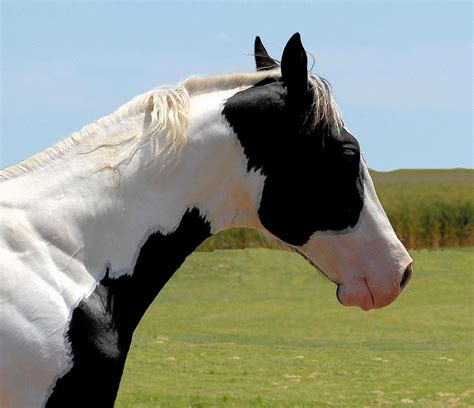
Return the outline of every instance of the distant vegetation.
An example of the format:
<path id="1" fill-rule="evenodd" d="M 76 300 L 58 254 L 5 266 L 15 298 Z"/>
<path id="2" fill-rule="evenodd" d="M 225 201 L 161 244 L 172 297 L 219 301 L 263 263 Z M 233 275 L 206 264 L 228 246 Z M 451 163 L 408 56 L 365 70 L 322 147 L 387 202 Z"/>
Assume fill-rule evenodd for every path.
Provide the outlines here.
<path id="1" fill-rule="evenodd" d="M 464 169 L 453 169 L 451 170 L 400 170 L 389 172 L 383 172 L 371 171 L 378 195 L 398 236 L 408 248 L 429 248 L 470 246 L 474 245 L 474 170 Z M 252 247 L 282 248 L 282 245 L 265 237 L 256 231 L 247 229 L 233 229 L 219 233 L 202 245 L 199 250 L 206 251 L 217 249 L 224 249 Z"/>
<path id="2" fill-rule="evenodd" d="M 453 170 L 401 170 L 387 173 L 373 172 L 372 174 L 379 197 L 398 235 L 408 248 L 422 248 L 464 246 L 474 245 L 474 170 L 455 169 Z"/>

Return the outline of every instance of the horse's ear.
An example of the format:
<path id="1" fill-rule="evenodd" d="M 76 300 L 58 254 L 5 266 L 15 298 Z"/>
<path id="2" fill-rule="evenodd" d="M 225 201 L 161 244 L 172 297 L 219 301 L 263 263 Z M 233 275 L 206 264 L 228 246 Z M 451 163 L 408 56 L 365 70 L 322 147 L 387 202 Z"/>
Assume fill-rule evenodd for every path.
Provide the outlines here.
<path id="1" fill-rule="evenodd" d="M 281 64 L 282 77 L 283 81 L 288 88 L 288 92 L 294 94 L 305 94 L 308 90 L 308 80 L 307 55 L 301 41 L 300 33 L 295 33 L 289 40 L 284 49 Z"/>
<path id="2" fill-rule="evenodd" d="M 270 57 L 261 40 L 259 36 L 256 36 L 254 44 L 254 53 L 257 71 L 261 71 L 270 70 L 278 66 L 277 62 Z"/>

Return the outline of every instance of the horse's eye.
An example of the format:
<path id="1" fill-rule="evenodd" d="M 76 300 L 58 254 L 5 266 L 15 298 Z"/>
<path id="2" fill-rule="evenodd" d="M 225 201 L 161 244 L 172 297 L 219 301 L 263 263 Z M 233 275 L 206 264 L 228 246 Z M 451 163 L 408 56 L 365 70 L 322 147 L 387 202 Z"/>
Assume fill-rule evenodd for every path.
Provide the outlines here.
<path id="1" fill-rule="evenodd" d="M 358 149 L 356 147 L 352 146 L 344 146 L 342 150 L 342 154 L 343 160 L 342 158 L 343 167 L 347 169 L 351 169 L 351 173 L 355 175 L 356 174 L 358 173 L 357 170 L 359 166 L 360 157 L 360 153 Z"/>
<path id="2" fill-rule="evenodd" d="M 354 158 L 359 156 L 359 152 L 356 148 L 352 147 L 345 147 L 343 151 L 344 156 L 348 157 L 349 158 Z"/>

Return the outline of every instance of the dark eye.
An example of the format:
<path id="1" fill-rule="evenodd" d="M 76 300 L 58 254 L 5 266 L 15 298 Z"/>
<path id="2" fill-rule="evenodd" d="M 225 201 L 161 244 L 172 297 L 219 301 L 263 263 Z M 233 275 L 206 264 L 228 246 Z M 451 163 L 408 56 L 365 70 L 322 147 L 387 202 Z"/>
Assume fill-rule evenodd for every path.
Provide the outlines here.
<path id="1" fill-rule="evenodd" d="M 351 147 L 345 147 L 343 151 L 343 153 L 345 156 L 352 157 L 356 157 L 359 155 L 359 151 L 355 148 Z"/>
<path id="2" fill-rule="evenodd" d="M 358 147 L 350 143 L 343 143 L 341 147 L 343 156 L 349 159 L 355 159 L 359 157 L 360 153 Z"/>
<path id="3" fill-rule="evenodd" d="M 343 167 L 347 169 L 351 169 L 351 173 L 356 174 L 359 167 L 360 155 L 360 151 L 356 146 L 350 145 L 343 145 L 342 147 Z"/>

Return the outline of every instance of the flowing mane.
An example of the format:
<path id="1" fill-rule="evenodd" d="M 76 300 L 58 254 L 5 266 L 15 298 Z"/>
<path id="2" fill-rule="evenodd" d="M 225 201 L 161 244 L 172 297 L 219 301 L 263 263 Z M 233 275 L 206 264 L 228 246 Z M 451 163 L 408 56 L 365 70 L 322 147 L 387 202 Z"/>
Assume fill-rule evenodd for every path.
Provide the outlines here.
<path id="1" fill-rule="evenodd" d="M 146 145 L 155 144 L 157 153 L 164 154 L 178 152 L 186 142 L 186 132 L 188 121 L 189 97 L 200 94 L 224 90 L 249 87 L 267 79 L 281 79 L 281 70 L 277 69 L 248 73 L 239 73 L 209 76 L 193 76 L 173 87 L 158 87 L 135 97 L 112 113 L 84 127 L 79 131 L 72 133 L 69 137 L 17 164 L 0 170 L 0 181 L 8 180 L 42 167 L 50 163 L 81 146 L 85 153 L 105 147 L 128 145 L 129 154 L 116 165 L 128 163 L 138 150 Z M 342 121 L 338 106 L 332 96 L 327 81 L 313 73 L 309 78 L 313 93 L 313 124 L 323 121 L 337 128 L 342 127 Z M 127 132 L 123 132 L 128 120 L 139 114 L 145 114 L 145 122 L 140 130 L 127 128 Z M 101 135 L 100 143 L 94 145 L 94 141 Z"/>

